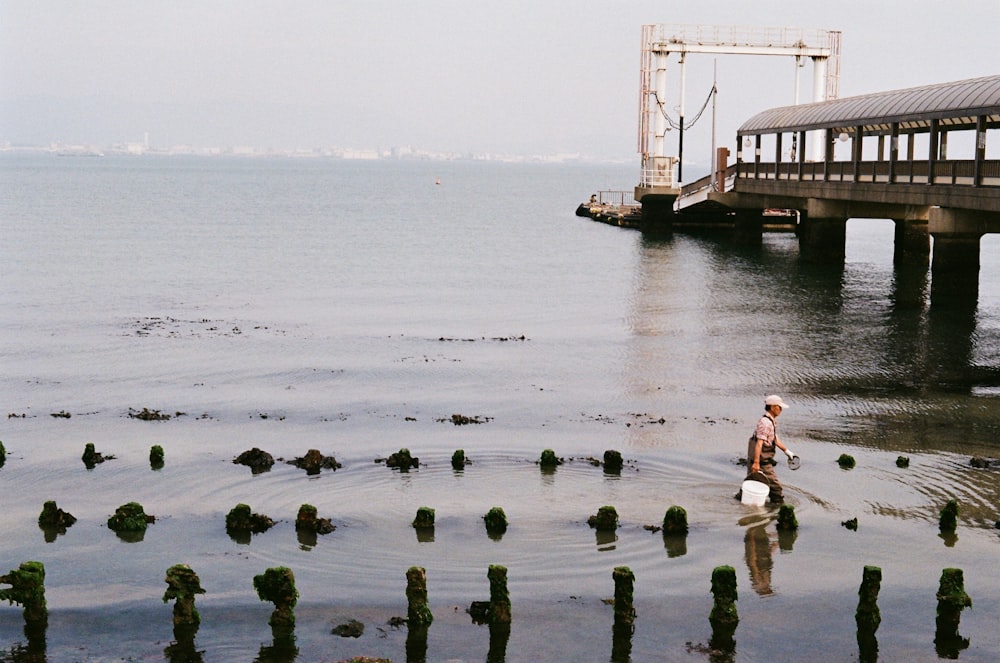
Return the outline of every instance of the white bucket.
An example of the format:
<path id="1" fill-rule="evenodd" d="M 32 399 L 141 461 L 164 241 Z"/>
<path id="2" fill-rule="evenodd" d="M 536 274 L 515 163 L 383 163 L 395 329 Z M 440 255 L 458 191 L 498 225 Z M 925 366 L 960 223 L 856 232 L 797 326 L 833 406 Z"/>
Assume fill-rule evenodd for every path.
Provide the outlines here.
<path id="1" fill-rule="evenodd" d="M 741 502 L 746 505 L 757 506 L 763 506 L 770 492 L 770 488 L 767 484 L 751 479 L 747 479 L 742 484 L 741 488 L 742 492 L 741 497 Z"/>

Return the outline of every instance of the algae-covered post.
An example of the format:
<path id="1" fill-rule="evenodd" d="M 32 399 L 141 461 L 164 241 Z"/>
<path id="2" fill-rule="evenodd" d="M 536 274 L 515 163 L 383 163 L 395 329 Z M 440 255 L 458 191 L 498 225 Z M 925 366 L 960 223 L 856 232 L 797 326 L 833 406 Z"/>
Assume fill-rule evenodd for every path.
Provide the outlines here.
<path id="1" fill-rule="evenodd" d="M 663 535 L 680 535 L 687 534 L 688 528 L 687 514 L 685 508 L 675 505 L 673 505 L 666 510 L 662 525 Z"/>
<path id="2" fill-rule="evenodd" d="M 858 591 L 859 601 L 856 613 L 857 637 L 859 649 L 859 660 L 866 663 L 875 663 L 878 658 L 878 644 L 875 635 L 881 621 L 880 611 L 877 604 L 877 600 L 880 589 L 882 577 L 881 568 L 874 566 L 864 566 L 862 582 Z"/>
<path id="3" fill-rule="evenodd" d="M 554 470 L 558 465 L 562 464 L 562 460 L 558 458 L 553 449 L 546 449 L 542 451 L 539 462 L 540 468 L 547 470 Z"/>
<path id="4" fill-rule="evenodd" d="M 969 640 L 961 636 L 958 631 L 961 613 L 964 608 L 972 606 L 972 599 L 966 592 L 964 586 L 964 573 L 962 569 L 954 568 L 944 568 L 941 575 L 937 595 L 936 630 L 934 640 L 938 655 L 945 658 L 957 658 L 959 650 L 967 648 L 969 644 Z"/>
<path id="5" fill-rule="evenodd" d="M 2 440 L 0 440 L 0 468 L 4 467 L 6 460 L 6 450 L 3 444 Z"/>
<path id="6" fill-rule="evenodd" d="M 413 457 L 407 448 L 401 448 L 398 452 L 391 454 L 386 460 L 386 467 L 395 468 L 402 472 L 408 472 L 410 468 L 419 468 L 419 458 Z"/>
<path id="7" fill-rule="evenodd" d="M 591 515 L 588 519 L 588 525 L 601 532 L 614 532 L 619 527 L 619 520 L 617 512 L 614 506 L 606 505 L 599 507 L 597 514 Z"/>
<path id="8" fill-rule="evenodd" d="M 435 511 L 432 507 L 422 506 L 417 509 L 416 515 L 412 523 L 412 526 L 417 529 L 432 529 L 435 525 Z"/>
<path id="9" fill-rule="evenodd" d="M 164 603 L 175 599 L 173 610 L 173 623 L 175 627 L 186 626 L 197 626 L 200 622 L 200 616 L 195 607 L 195 596 L 207 592 L 201 586 L 199 576 L 186 564 L 176 564 L 167 569 L 165 578 L 168 588 L 165 592 L 163 598 Z"/>
<path id="10" fill-rule="evenodd" d="M 603 465 L 605 473 L 615 475 L 620 474 L 623 466 L 623 460 L 620 452 L 616 450 L 606 450 L 604 453 Z"/>
<path id="11" fill-rule="evenodd" d="M 428 604 L 428 597 L 425 568 L 413 566 L 409 568 L 406 573 L 407 584 L 406 589 L 406 595 L 408 602 L 408 613 L 407 622 L 409 627 L 428 626 L 433 620 L 433 616 Z"/>
<path id="12" fill-rule="evenodd" d="M 130 542 L 141 541 L 148 525 L 155 522 L 155 516 L 146 514 L 141 504 L 137 502 L 129 502 L 118 507 L 115 512 L 107 521 L 108 528 L 116 532 L 121 539 Z"/>
<path id="13" fill-rule="evenodd" d="M 490 585 L 490 600 L 488 612 L 488 620 L 490 624 L 510 624 L 512 620 L 511 602 L 507 584 L 507 567 L 500 565 L 489 565 L 487 574 Z"/>
<path id="14" fill-rule="evenodd" d="M 837 461 L 839 466 L 843 469 L 851 469 L 855 467 L 856 463 L 854 457 L 848 454 L 844 453 L 839 457 Z"/>
<path id="15" fill-rule="evenodd" d="M 82 456 L 82 461 L 87 469 L 94 469 L 98 463 L 102 463 L 112 457 L 104 457 L 101 453 L 95 451 L 95 443 L 86 443 L 84 452 Z"/>
<path id="16" fill-rule="evenodd" d="M 6 600 L 11 604 L 17 603 L 22 606 L 26 629 L 43 629 L 47 624 L 48 615 L 45 594 L 45 571 L 43 563 L 36 561 L 28 561 L 20 564 L 19 568 L 0 577 L 0 584 L 12 585 L 10 588 L 0 588 L 0 601 Z"/>
<path id="17" fill-rule="evenodd" d="M 328 518 L 319 518 L 317 509 L 314 505 L 308 504 L 302 504 L 297 514 L 295 525 L 296 530 L 300 532 L 309 532 L 319 534 L 327 534 L 333 532 L 336 528 Z"/>
<path id="18" fill-rule="evenodd" d="M 252 534 L 264 532 L 274 525 L 274 521 L 269 517 L 262 514 L 252 513 L 249 505 L 240 502 L 227 515 L 225 521 L 227 534 L 239 543 L 249 543 Z"/>
<path id="19" fill-rule="evenodd" d="M 633 625 L 636 615 L 633 602 L 635 576 L 628 566 L 618 566 L 613 569 L 614 591 L 614 618 L 616 623 Z"/>
<path id="20" fill-rule="evenodd" d="M 798 527 L 798 522 L 792 505 L 786 504 L 782 504 L 779 510 L 777 519 L 776 528 L 781 531 L 795 531 Z"/>
<path id="21" fill-rule="evenodd" d="M 295 624 L 294 608 L 300 595 L 295 586 L 295 579 L 293 571 L 286 567 L 273 567 L 267 569 L 263 574 L 254 576 L 253 585 L 261 601 L 267 601 L 273 603 L 275 608 L 269 620 L 269 624 L 274 628 L 292 628 Z"/>
<path id="22" fill-rule="evenodd" d="M 941 533 L 952 533 L 956 531 L 957 527 L 957 519 L 959 512 L 959 507 L 956 499 L 950 499 L 943 508 L 939 511 L 939 529 Z"/>
<path id="23" fill-rule="evenodd" d="M 38 525 L 45 533 L 46 542 L 54 541 L 57 535 L 66 533 L 67 528 L 73 525 L 77 520 L 73 515 L 58 508 L 56 502 L 50 500 L 43 503 L 43 509 L 38 518 Z"/>
<path id="24" fill-rule="evenodd" d="M 164 468 L 164 451 L 161 445 L 154 445 L 150 448 L 149 459 L 150 465 L 153 470 L 158 470 Z"/>
<path id="25" fill-rule="evenodd" d="M 454 470 L 463 470 L 468 461 L 466 460 L 465 453 L 463 449 L 457 449 L 453 454 L 451 460 L 451 465 Z"/>
<path id="26" fill-rule="evenodd" d="M 730 565 L 717 566 L 713 571 L 711 579 L 711 589 L 714 599 L 714 604 L 710 614 L 709 619 L 713 626 L 736 626 L 739 620 L 736 605 L 738 597 L 735 569 Z"/>
<path id="27" fill-rule="evenodd" d="M 500 537 L 506 532 L 508 525 L 507 517 L 504 511 L 501 507 L 492 507 L 484 517 L 485 524 L 488 534 L 492 537 Z"/>

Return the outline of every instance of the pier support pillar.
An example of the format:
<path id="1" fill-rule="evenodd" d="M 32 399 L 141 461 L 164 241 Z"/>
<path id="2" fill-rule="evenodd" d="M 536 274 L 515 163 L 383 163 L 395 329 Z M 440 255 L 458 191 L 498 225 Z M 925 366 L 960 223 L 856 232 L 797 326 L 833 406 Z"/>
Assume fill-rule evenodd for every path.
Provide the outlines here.
<path id="1" fill-rule="evenodd" d="M 646 195 L 641 202 L 640 231 L 644 234 L 659 236 L 672 236 L 674 212 L 673 208 L 674 198 L 667 197 L 661 198 L 656 196 Z"/>
<path id="2" fill-rule="evenodd" d="M 975 304 L 978 300 L 980 261 L 980 240 L 983 234 L 990 230 L 990 221 L 987 214 L 947 208 L 933 208 L 929 216 L 929 231 L 934 240 L 931 267 L 931 307 Z"/>
<path id="3" fill-rule="evenodd" d="M 808 199 L 806 212 L 799 225 L 799 235 L 800 255 L 809 262 L 831 264 L 842 263 L 845 257 L 847 212 L 844 204 L 837 201 L 827 201 L 815 199 Z"/>
<path id="4" fill-rule="evenodd" d="M 763 236 L 763 218 L 758 210 L 737 210 L 734 218 L 733 235 L 734 241 L 739 244 L 752 246 L 761 245 Z"/>
<path id="5" fill-rule="evenodd" d="M 895 226 L 893 263 L 898 266 L 922 267 L 926 269 L 930 261 L 930 239 L 929 226 L 926 219 L 893 219 Z"/>

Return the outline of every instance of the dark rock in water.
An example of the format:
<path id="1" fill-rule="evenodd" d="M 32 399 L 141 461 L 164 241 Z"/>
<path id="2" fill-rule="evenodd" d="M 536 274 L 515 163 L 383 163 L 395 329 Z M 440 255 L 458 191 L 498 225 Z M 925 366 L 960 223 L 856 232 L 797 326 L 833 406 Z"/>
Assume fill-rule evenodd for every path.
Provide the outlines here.
<path id="1" fill-rule="evenodd" d="M 250 467 L 253 473 L 256 474 L 270 470 L 275 461 L 272 455 L 256 447 L 242 453 L 233 460 L 233 464 L 239 464 Z"/>
<path id="2" fill-rule="evenodd" d="M 386 460 L 387 467 L 396 468 L 403 472 L 407 471 L 411 468 L 419 468 L 419 459 L 411 456 L 410 451 L 405 448 L 401 448 L 398 452 L 391 454 Z"/>
<path id="3" fill-rule="evenodd" d="M 328 469 L 335 470 L 343 466 L 332 456 L 325 456 L 318 450 L 314 449 L 310 449 L 304 457 L 296 458 L 288 463 L 306 471 L 310 475 L 319 474 L 322 469 Z"/>
<path id="4" fill-rule="evenodd" d="M 343 637 L 347 637 L 358 638 L 364 633 L 364 624 L 361 622 L 353 619 L 345 623 L 335 626 L 330 633 Z"/>

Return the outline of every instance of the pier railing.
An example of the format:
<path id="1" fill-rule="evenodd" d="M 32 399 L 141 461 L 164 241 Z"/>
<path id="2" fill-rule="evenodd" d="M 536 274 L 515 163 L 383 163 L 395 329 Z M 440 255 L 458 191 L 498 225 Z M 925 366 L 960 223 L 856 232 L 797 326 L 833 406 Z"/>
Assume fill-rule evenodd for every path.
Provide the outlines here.
<path id="1" fill-rule="evenodd" d="M 874 161 L 845 161 L 785 163 L 761 162 L 740 162 L 738 174 L 739 179 L 757 179 L 820 182 L 846 182 L 902 184 L 925 184 L 963 186 L 1000 186 L 1000 161 L 993 160 L 980 162 L 978 174 L 975 160 L 896 161 Z"/>

